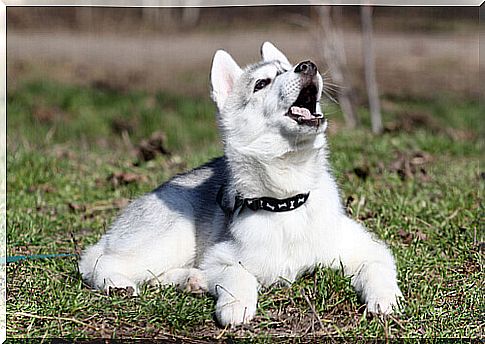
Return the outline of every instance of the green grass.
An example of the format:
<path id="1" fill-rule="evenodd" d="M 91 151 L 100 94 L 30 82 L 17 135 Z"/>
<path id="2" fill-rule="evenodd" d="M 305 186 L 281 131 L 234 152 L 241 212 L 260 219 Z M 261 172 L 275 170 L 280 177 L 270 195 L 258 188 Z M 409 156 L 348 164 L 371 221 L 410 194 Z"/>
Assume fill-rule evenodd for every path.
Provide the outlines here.
<path id="1" fill-rule="evenodd" d="M 480 117 L 483 113 L 476 102 L 448 98 L 422 100 L 387 98 L 385 108 L 385 124 L 399 123 L 410 111 L 422 114 L 430 121 L 406 130 L 393 130 L 375 138 L 365 129 L 350 131 L 342 129 L 329 135 L 332 167 L 342 190 L 342 197 L 352 215 L 389 244 L 397 260 L 400 284 L 407 301 L 402 315 L 387 319 L 366 315 L 347 279 L 340 272 L 318 268 L 315 274 L 304 277 L 288 288 L 265 289 L 261 293 L 257 318 L 247 327 L 225 330 L 217 328 L 213 319 L 214 301 L 210 296 L 197 297 L 171 288 L 145 288 L 140 297 L 132 298 L 121 295 L 108 296 L 88 289 L 80 279 L 75 258 L 24 261 L 7 265 L 7 336 L 12 337 L 203 337 L 255 337 L 268 342 L 272 336 L 443 337 L 483 337 L 485 313 L 483 259 L 478 243 L 484 241 L 482 196 L 484 187 Z M 206 99 L 188 99 L 166 94 L 125 93 L 46 81 L 19 84 L 8 92 L 8 163 L 7 235 L 9 255 L 76 252 L 99 239 L 124 202 L 150 190 L 176 173 L 196 166 L 220 154 L 221 149 L 214 119 L 214 106 Z M 137 158 L 132 148 L 157 129 L 165 132 L 171 156 L 159 156 L 154 160 L 135 166 Z M 116 186 L 106 178 L 120 172 L 141 175 L 139 182 Z M 341 115 L 331 106 L 331 125 L 341 127 Z M 407 172 L 399 167 L 399 160 L 412 167 Z M 366 109 L 361 109 L 364 125 L 368 123 Z M 120 124 L 128 134 L 120 135 Z M 312 312 L 310 303 L 319 317 Z"/>

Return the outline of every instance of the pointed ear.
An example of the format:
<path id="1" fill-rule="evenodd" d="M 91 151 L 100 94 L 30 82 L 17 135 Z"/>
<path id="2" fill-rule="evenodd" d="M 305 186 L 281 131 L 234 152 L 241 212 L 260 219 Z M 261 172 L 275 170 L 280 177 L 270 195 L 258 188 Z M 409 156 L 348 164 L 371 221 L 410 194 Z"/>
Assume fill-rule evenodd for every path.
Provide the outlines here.
<path id="1" fill-rule="evenodd" d="M 285 55 L 279 50 L 271 43 L 267 41 L 265 42 L 264 42 L 261 48 L 261 54 L 264 61 L 279 61 L 282 65 L 286 65 L 287 67 L 291 67 L 291 64 Z"/>
<path id="2" fill-rule="evenodd" d="M 218 50 L 215 54 L 213 59 L 211 71 L 211 77 L 210 75 L 212 90 L 211 95 L 219 110 L 221 110 L 236 81 L 242 73 L 241 69 L 238 65 L 228 53 L 222 50 Z"/>

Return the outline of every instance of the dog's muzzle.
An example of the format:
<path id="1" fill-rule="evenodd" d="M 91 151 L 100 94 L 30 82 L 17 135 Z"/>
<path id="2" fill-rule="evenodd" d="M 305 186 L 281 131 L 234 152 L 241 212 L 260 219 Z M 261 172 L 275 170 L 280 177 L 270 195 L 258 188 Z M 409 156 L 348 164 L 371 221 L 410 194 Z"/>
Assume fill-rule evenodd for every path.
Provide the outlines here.
<path id="1" fill-rule="evenodd" d="M 295 67 L 294 72 L 301 75 L 302 87 L 297 99 L 289 109 L 286 115 L 296 121 L 298 124 L 317 127 L 325 121 L 325 119 L 318 105 L 318 87 L 316 78 L 317 72 L 317 66 L 311 61 L 303 61 Z"/>
<path id="2" fill-rule="evenodd" d="M 312 78 L 316 75 L 317 71 L 317 66 L 311 61 L 304 61 L 300 63 L 295 67 L 295 73 L 299 73 L 308 77 Z"/>

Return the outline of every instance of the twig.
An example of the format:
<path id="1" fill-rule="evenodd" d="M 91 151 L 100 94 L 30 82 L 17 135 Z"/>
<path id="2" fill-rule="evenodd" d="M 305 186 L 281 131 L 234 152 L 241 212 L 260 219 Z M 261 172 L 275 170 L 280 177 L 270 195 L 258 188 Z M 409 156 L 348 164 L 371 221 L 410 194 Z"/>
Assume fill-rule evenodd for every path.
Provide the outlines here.
<path id="1" fill-rule="evenodd" d="M 227 330 L 230 325 L 226 325 L 222 331 L 215 337 L 216 340 L 220 340 L 224 334 L 225 334 Z"/>
<path id="2" fill-rule="evenodd" d="M 388 323 L 388 319 L 386 317 L 382 320 L 383 322 L 383 323 L 385 338 L 386 344 L 389 343 L 389 332 Z"/>
<path id="3" fill-rule="evenodd" d="M 318 320 L 321 330 L 327 333 L 323 325 L 323 323 L 321 319 L 315 309 L 313 305 L 308 298 L 303 288 L 300 288 L 300 291 L 303 296 L 304 297 L 312 312 Z"/>
<path id="4" fill-rule="evenodd" d="M 390 319 L 391 319 L 403 330 L 405 331 L 406 329 L 401 323 L 398 319 L 391 314 L 389 315 Z"/>
<path id="5" fill-rule="evenodd" d="M 357 208 L 356 215 L 355 217 L 358 218 L 360 213 L 361 208 L 365 205 L 366 198 L 364 197 L 366 196 L 362 196 L 359 201 Z"/>
<path id="6" fill-rule="evenodd" d="M 237 301 L 237 298 L 229 291 L 224 287 L 222 285 L 218 284 L 216 284 L 214 290 L 215 288 L 215 292 L 217 296 L 219 296 L 218 289 L 219 288 L 220 288 L 230 295 L 233 299 Z"/>
<path id="7" fill-rule="evenodd" d="M 60 320 L 73 322 L 90 328 L 95 330 L 98 331 L 101 329 L 97 327 L 83 322 L 79 320 L 72 318 L 61 317 L 41 316 L 33 314 L 22 312 L 17 312 L 13 314 L 17 316 L 22 316 L 32 318 L 44 320 Z"/>
<path id="8" fill-rule="evenodd" d="M 457 209 L 441 223 L 440 226 L 442 227 L 448 222 L 455 217 L 456 217 L 461 209 L 459 208 Z"/>
<path id="9" fill-rule="evenodd" d="M 459 208 L 455 210 L 451 215 L 446 218 L 446 221 L 448 221 L 453 218 L 458 214 L 461 209 L 462 208 Z"/>
<path id="10" fill-rule="evenodd" d="M 438 229 L 438 227 L 436 226 L 434 226 L 427 222 L 417 217 L 416 218 L 417 220 L 422 223 L 433 229 Z"/>

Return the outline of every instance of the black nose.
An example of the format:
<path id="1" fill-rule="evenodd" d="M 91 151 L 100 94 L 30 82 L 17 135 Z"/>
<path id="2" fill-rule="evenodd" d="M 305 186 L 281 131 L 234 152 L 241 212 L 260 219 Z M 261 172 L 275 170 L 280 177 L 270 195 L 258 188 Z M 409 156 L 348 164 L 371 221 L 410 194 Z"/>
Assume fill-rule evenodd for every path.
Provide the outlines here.
<path id="1" fill-rule="evenodd" d="M 311 61 L 303 61 L 297 65 L 294 71 L 296 72 L 294 73 L 301 73 L 305 75 L 311 76 L 315 76 L 317 71 L 317 66 Z"/>

